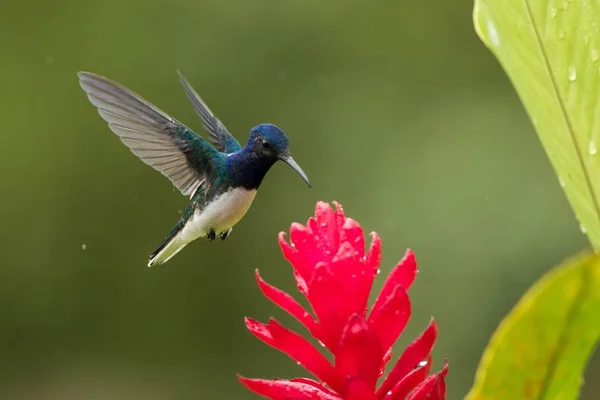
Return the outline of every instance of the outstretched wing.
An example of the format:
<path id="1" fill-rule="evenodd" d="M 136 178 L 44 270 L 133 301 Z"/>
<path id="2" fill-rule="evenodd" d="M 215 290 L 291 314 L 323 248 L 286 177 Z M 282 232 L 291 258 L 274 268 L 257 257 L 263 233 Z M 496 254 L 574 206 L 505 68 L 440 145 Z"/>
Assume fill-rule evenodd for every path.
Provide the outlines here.
<path id="1" fill-rule="evenodd" d="M 222 122 L 215 116 L 197 93 L 181 73 L 177 70 L 180 81 L 188 97 L 193 104 L 194 109 L 201 119 L 204 128 L 209 134 L 209 140 L 219 151 L 227 153 L 232 153 L 242 149 L 239 143 L 226 128 Z"/>
<path id="2" fill-rule="evenodd" d="M 96 106 L 100 115 L 108 124 L 110 128 L 132 152 L 144 162 L 163 174 L 185 195 L 191 195 L 205 179 L 205 173 L 211 166 L 212 158 L 221 156 L 217 150 L 205 140 L 171 117 L 139 96 L 116 82 L 95 74 L 86 72 L 78 72 L 80 83 L 91 103 Z"/>

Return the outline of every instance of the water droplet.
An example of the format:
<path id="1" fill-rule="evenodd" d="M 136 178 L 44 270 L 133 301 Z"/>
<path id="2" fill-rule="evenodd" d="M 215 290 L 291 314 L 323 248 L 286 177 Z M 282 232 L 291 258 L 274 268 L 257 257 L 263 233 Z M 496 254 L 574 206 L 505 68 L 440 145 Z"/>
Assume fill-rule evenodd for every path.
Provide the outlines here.
<path id="1" fill-rule="evenodd" d="M 569 66 L 568 69 L 568 77 L 569 81 L 574 82 L 577 78 L 577 72 L 575 66 Z"/>
<path id="2" fill-rule="evenodd" d="M 566 185 L 564 181 L 560 176 L 558 179 L 559 181 L 559 185 L 560 183 L 561 188 L 564 188 Z"/>
<path id="3" fill-rule="evenodd" d="M 387 396 L 391 396 L 392 395 L 392 391 L 391 390 L 387 392 Z"/>
<path id="4" fill-rule="evenodd" d="M 494 23 L 490 18 L 487 22 L 487 28 L 491 43 L 495 46 L 499 46 L 500 44 L 500 40 L 499 35 Z"/>
<path id="5" fill-rule="evenodd" d="M 589 145 L 588 151 L 590 155 L 596 155 L 598 151 L 596 146 L 594 140 L 590 140 Z"/>
<path id="6" fill-rule="evenodd" d="M 419 363 L 419 367 L 422 367 L 427 365 L 429 363 L 425 360 L 424 360 Z"/>
<path id="7" fill-rule="evenodd" d="M 301 362 L 298 361 L 296 364 L 299 366 L 302 366 Z"/>
<path id="8" fill-rule="evenodd" d="M 587 233 L 587 229 L 585 227 L 581 222 L 580 225 L 579 225 L 581 233 L 585 234 Z"/>
<path id="9" fill-rule="evenodd" d="M 379 275 L 381 271 L 378 267 L 376 270 L 376 275 Z"/>
<path id="10" fill-rule="evenodd" d="M 554 7 L 550 7 L 550 14 L 551 18 L 555 18 L 557 14 L 557 9 Z"/>
<path id="11" fill-rule="evenodd" d="M 87 249 L 87 245 L 86 244 L 82 244 L 81 248 L 83 249 L 81 250 L 86 250 Z"/>
<path id="12" fill-rule="evenodd" d="M 321 347 L 325 347 L 325 345 L 322 341 L 318 340 L 318 342 Z"/>

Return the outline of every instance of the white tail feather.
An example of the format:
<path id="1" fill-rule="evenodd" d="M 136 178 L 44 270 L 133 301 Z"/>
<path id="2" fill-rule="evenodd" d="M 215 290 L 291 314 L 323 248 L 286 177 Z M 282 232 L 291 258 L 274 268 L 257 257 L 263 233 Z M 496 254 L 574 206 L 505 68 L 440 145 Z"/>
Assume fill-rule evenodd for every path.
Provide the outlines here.
<path id="1" fill-rule="evenodd" d="M 180 235 L 176 235 L 170 242 L 165 245 L 163 249 L 150 259 L 148 263 L 148 267 L 162 264 L 166 262 L 173 257 L 186 246 L 189 242 L 185 241 L 180 238 Z"/>

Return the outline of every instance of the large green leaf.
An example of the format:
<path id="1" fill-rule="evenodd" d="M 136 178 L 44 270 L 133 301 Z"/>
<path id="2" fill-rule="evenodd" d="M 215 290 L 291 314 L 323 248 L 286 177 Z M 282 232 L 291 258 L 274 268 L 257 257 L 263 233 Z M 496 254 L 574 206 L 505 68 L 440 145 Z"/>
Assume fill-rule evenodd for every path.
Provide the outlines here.
<path id="1" fill-rule="evenodd" d="M 586 233 L 595 249 L 600 249 L 600 153 L 600 105 L 599 101 L 600 85 L 600 19 L 600 3 L 594 0 L 475 0 L 474 21 L 477 33 L 489 49 L 495 54 L 514 85 L 534 125 L 579 221 L 582 232 Z"/>
<path id="2" fill-rule="evenodd" d="M 492 337 L 479 366 L 474 387 L 468 395 L 466 400 L 530 400 L 564 400 L 577 399 L 584 369 L 597 341 L 600 337 L 600 256 L 587 252 L 568 261 L 548 273 L 532 286 L 501 324 Z"/>

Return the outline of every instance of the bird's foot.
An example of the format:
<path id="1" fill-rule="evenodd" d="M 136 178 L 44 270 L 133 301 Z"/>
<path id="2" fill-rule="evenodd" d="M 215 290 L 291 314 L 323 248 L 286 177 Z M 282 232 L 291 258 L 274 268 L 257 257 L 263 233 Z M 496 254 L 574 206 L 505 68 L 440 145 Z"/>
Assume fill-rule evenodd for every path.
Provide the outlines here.
<path id="1" fill-rule="evenodd" d="M 228 231 L 222 232 L 219 235 L 219 239 L 222 241 L 226 239 L 228 237 L 232 230 L 232 228 L 231 227 Z"/>
<path id="2" fill-rule="evenodd" d="M 214 229 L 209 229 L 207 233 L 207 238 L 210 242 L 211 241 L 215 240 L 216 236 L 216 231 L 215 233 Z"/>

